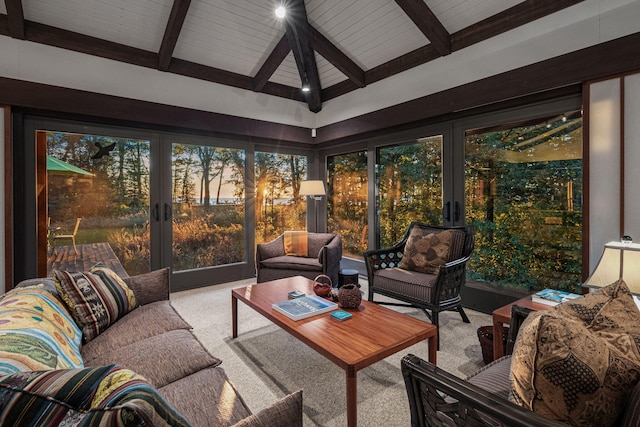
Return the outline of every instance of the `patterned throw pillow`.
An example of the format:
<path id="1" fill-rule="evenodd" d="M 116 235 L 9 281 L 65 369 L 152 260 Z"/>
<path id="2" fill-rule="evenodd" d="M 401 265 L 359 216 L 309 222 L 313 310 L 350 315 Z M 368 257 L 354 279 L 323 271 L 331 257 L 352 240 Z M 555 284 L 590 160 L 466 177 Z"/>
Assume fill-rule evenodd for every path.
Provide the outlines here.
<path id="1" fill-rule="evenodd" d="M 308 257 L 308 233 L 305 231 L 284 231 L 284 245 L 285 255 L 291 256 L 295 256 Z"/>
<path id="2" fill-rule="evenodd" d="M 520 329 L 515 346 L 511 364 L 512 386 L 511 399 L 517 404 L 547 417 L 574 425 L 612 426 L 622 412 L 628 397 L 640 379 L 640 313 L 627 286 L 622 280 L 585 296 L 530 315 Z"/>
<path id="3" fill-rule="evenodd" d="M 0 375 L 17 373 L 23 371 L 75 368 L 83 366 L 80 350 L 82 333 L 66 309 L 63 303 L 42 285 L 20 287 L 7 292 L 0 300 Z"/>
<path id="4" fill-rule="evenodd" d="M 141 377 L 133 372 L 115 365 L 79 369 L 25 372 L 0 378 L 0 419 L 4 425 L 78 425 L 139 426 L 143 425 L 156 426 L 189 426 L 188 422 L 167 403 L 152 386 Z"/>
<path id="5" fill-rule="evenodd" d="M 135 295 L 118 275 L 110 269 L 99 264 L 91 268 L 89 272 L 82 272 L 54 271 L 54 277 L 57 289 L 78 324 L 82 328 L 84 342 L 89 342 L 127 313 L 137 307 Z"/>
<path id="6" fill-rule="evenodd" d="M 447 230 L 436 233 L 429 233 L 419 227 L 415 226 L 412 228 L 404 249 L 403 257 L 399 266 L 400 268 L 413 271 L 430 274 L 437 274 L 439 270 L 439 266 L 445 264 L 449 259 L 449 254 L 451 243 L 453 236 L 453 231 Z"/>

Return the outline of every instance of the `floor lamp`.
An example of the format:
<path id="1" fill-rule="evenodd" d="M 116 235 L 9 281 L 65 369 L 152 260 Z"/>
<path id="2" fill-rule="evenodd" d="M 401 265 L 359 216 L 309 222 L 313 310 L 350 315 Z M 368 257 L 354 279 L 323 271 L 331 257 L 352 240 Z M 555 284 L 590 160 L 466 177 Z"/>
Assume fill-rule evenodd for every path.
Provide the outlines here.
<path id="1" fill-rule="evenodd" d="M 318 213 L 317 204 L 320 199 L 326 194 L 324 184 L 324 182 L 320 180 L 307 180 L 301 182 L 299 194 L 303 196 L 308 196 L 314 199 L 315 213 L 315 225 L 314 232 L 318 232 Z"/>

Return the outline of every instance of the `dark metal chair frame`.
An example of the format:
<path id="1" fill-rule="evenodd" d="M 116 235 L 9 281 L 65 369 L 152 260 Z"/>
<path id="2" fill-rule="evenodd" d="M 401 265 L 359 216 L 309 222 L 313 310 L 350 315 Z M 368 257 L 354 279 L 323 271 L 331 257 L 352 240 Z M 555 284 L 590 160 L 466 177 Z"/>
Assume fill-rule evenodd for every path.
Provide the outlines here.
<path id="1" fill-rule="evenodd" d="M 518 406 L 507 400 L 451 374 L 412 354 L 408 354 L 400 361 L 410 406 L 412 427 L 450 427 L 454 422 L 456 426 L 548 427 L 566 426 L 566 424 L 547 418 Z M 508 339 L 507 356 L 493 363 L 506 363 L 502 360 L 511 357 L 515 340 L 520 327 L 527 317 L 534 310 L 514 304 L 511 309 L 511 316 Z"/>
<path id="2" fill-rule="evenodd" d="M 392 247 L 367 251 L 363 254 L 367 268 L 368 280 L 368 300 L 375 303 L 373 294 L 377 293 L 403 302 L 404 303 L 386 302 L 379 302 L 383 304 L 398 306 L 410 306 L 420 308 L 434 325 L 438 328 L 438 349 L 440 348 L 439 325 L 439 313 L 443 311 L 458 311 L 466 324 L 470 322 L 463 308 L 460 292 L 466 281 L 466 263 L 470 259 L 475 243 L 474 228 L 470 226 L 435 226 L 416 221 L 412 221 L 402 239 Z M 418 226 L 430 232 L 438 232 L 446 230 L 459 230 L 465 232 L 465 239 L 461 257 L 440 266 L 433 292 L 431 302 L 420 300 L 385 289 L 375 288 L 374 279 L 375 272 L 383 269 L 396 267 L 400 265 L 406 243 L 413 226 Z"/>

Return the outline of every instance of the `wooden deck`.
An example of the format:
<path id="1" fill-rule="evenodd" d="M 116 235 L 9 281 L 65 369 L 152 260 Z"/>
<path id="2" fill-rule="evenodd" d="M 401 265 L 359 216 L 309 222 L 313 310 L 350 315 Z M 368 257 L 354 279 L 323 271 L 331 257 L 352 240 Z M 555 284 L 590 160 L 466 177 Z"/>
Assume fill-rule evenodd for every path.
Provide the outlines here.
<path id="1" fill-rule="evenodd" d="M 101 262 L 122 277 L 129 277 L 110 245 L 106 242 L 99 243 L 83 244 L 77 244 L 78 254 L 76 255 L 74 251 L 73 245 L 57 246 L 49 250 L 49 254 L 47 262 L 47 276 L 52 276 L 52 270 L 81 271 L 87 271 L 98 262 Z"/>

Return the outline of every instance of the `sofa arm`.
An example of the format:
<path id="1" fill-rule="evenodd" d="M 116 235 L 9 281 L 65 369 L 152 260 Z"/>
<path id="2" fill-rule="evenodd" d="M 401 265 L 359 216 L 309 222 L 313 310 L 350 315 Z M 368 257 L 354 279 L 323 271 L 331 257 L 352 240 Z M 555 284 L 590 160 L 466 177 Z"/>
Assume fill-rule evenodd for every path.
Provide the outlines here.
<path id="1" fill-rule="evenodd" d="M 472 384 L 445 371 L 414 355 L 410 354 L 402 359 L 401 366 L 410 406 L 412 425 L 460 425 L 526 427 L 566 427 L 566 424 L 547 418 L 518 406 L 499 396 Z M 436 420 L 433 424 L 429 420 Z"/>
<path id="2" fill-rule="evenodd" d="M 272 426 L 289 427 L 303 427 L 303 416 L 302 389 L 285 397 L 257 413 L 250 416 L 235 424 L 234 427 L 268 427 Z"/>
<path id="3" fill-rule="evenodd" d="M 129 277 L 123 279 L 125 282 L 134 292 L 139 305 L 144 305 L 158 301 L 169 300 L 170 288 L 170 268 L 161 269 Z"/>
<path id="4" fill-rule="evenodd" d="M 260 243 L 256 245 L 256 263 L 258 267 L 261 261 L 267 259 L 285 255 L 284 248 L 284 241 L 282 235 L 269 242 L 264 243 Z"/>
<path id="5" fill-rule="evenodd" d="M 342 242 L 339 235 L 335 235 L 333 239 L 321 249 L 319 259 L 323 266 L 323 273 L 331 278 L 333 286 L 337 286 L 339 277 L 340 264 L 342 256 Z"/>

